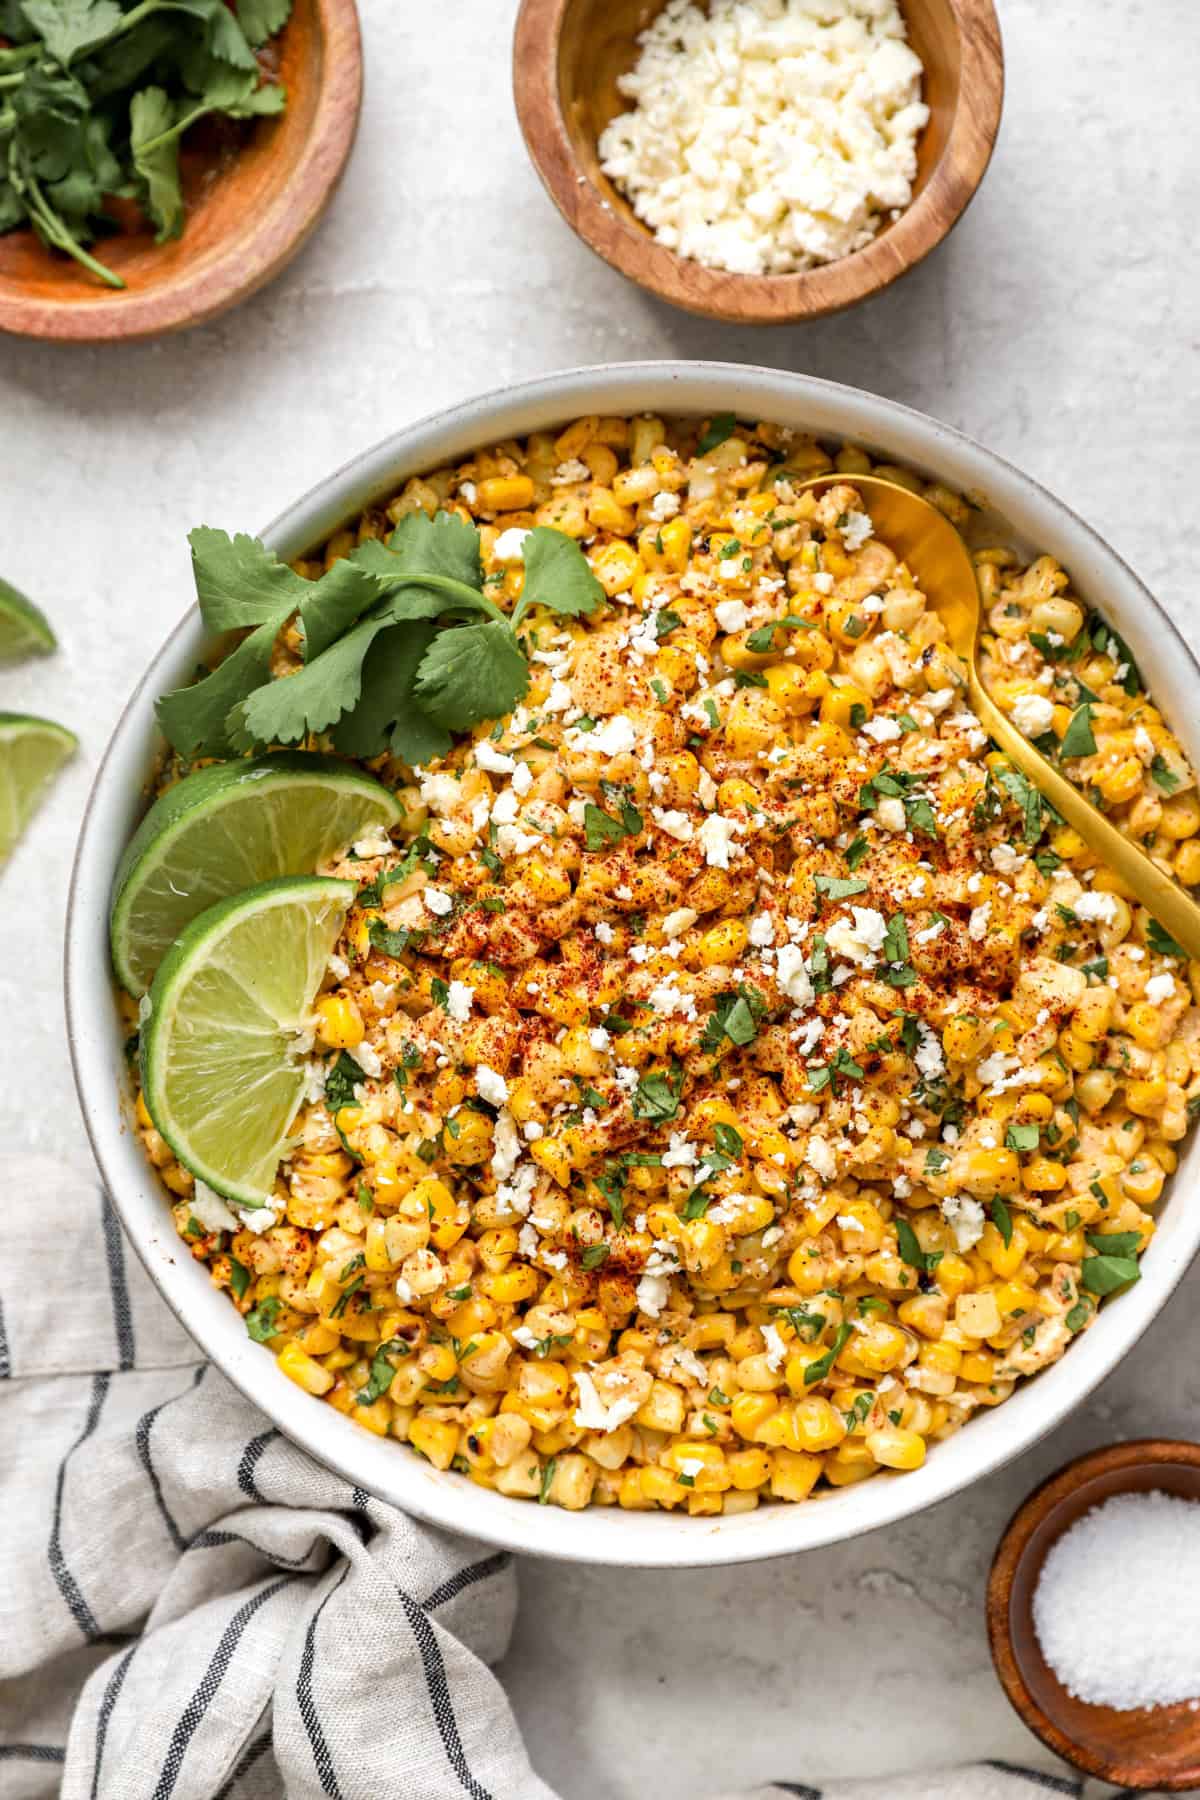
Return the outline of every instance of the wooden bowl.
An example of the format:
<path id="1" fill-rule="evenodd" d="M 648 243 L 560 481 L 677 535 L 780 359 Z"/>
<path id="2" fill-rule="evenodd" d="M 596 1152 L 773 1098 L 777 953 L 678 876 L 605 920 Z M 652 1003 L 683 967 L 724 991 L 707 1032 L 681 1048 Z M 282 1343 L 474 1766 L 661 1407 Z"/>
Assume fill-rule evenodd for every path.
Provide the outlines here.
<path id="1" fill-rule="evenodd" d="M 691 312 L 737 324 L 797 321 L 835 312 L 880 291 L 923 259 L 945 237 L 968 205 L 987 168 L 1001 117 L 1004 60 L 993 0 L 900 0 L 911 44 L 925 66 L 923 95 L 932 115 L 918 142 L 918 172 L 911 204 L 868 247 L 836 262 L 793 275 L 751 276 L 707 268 L 658 243 L 600 168 L 596 143 L 605 126 L 629 105 L 615 83 L 637 61 L 637 38 L 666 0 L 522 0 L 514 41 L 514 94 L 525 141 L 538 173 L 564 218 L 594 252 L 647 290 Z"/>
<path id="2" fill-rule="evenodd" d="M 362 55 L 355 0 L 297 0 L 279 44 L 278 71 L 288 91 L 288 105 L 281 116 L 241 127 L 204 122 L 190 133 L 181 161 L 187 214 L 181 237 L 158 246 L 149 228 L 121 233 L 103 241 L 96 253 L 129 284 L 124 292 L 108 288 L 69 258 L 46 249 L 31 230 L 0 235 L 0 330 L 26 337 L 81 342 L 133 341 L 187 328 L 216 317 L 267 284 L 290 262 L 311 235 L 337 187 L 354 141 L 362 93 Z"/>
<path id="3" fill-rule="evenodd" d="M 1182 1441 L 1150 1439 L 1129 1442 L 1091 1453 L 1066 1466 L 1033 1493 L 1014 1516 L 1000 1542 L 990 1574 L 987 1595 L 987 1622 L 993 1659 L 1006 1695 L 1024 1722 L 1055 1754 L 1095 1777 L 1130 1790 L 1186 1791 L 1200 1787 L 1200 1714 L 1186 1702 L 1154 1709 L 1121 1711 L 1080 1701 L 1066 1691 L 1043 1657 L 1033 1626 L 1032 1601 L 1048 1549 L 1085 1511 L 1117 1494 L 1158 1490 L 1189 1499 L 1200 1499 L 1200 1445 Z M 1181 1606 L 1194 1605 L 1194 1596 L 1181 1594 Z"/>

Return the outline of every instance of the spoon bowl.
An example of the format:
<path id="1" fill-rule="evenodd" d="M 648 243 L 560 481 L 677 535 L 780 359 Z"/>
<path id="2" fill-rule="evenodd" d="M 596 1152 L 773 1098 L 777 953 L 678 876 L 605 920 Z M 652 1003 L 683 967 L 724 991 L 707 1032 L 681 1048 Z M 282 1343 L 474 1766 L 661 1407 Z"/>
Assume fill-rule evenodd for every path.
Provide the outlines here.
<path id="1" fill-rule="evenodd" d="M 1119 1493 L 1160 1491 L 1189 1500 L 1200 1500 L 1200 1445 L 1184 1441 L 1151 1439 L 1129 1442 L 1090 1453 L 1062 1469 L 1025 1500 L 1001 1538 L 989 1578 L 986 1605 L 990 1645 L 997 1672 L 1010 1703 L 1028 1726 L 1053 1752 L 1093 1776 L 1128 1790 L 1188 1791 L 1200 1787 L 1200 1710 L 1187 1701 L 1159 1708 L 1122 1711 L 1081 1701 L 1065 1689 L 1041 1652 L 1033 1622 L 1033 1599 L 1047 1554 L 1055 1542 L 1086 1512 Z M 1181 1605 L 1191 1606 L 1191 1596 L 1181 1595 Z"/>
<path id="2" fill-rule="evenodd" d="M 966 663 L 966 691 L 974 712 L 993 741 L 1110 870 L 1119 877 L 1191 958 L 1200 958 L 1200 909 L 1181 887 L 1099 811 L 1014 725 L 995 703 L 984 686 L 978 664 L 984 610 L 973 561 L 964 539 L 947 517 L 923 497 L 878 475 L 822 475 L 794 485 L 817 494 L 835 486 L 850 485 L 859 493 L 879 539 L 893 549 L 915 576 L 928 602 L 945 625 L 951 649 Z"/>

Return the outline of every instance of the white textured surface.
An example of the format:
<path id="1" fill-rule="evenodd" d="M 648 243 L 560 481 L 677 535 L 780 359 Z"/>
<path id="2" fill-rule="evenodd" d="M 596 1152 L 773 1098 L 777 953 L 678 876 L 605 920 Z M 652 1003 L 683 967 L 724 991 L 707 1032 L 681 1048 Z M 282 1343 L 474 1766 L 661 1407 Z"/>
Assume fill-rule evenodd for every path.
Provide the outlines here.
<path id="1" fill-rule="evenodd" d="M 1010 89 L 999 149 L 981 195 L 948 245 L 904 283 L 871 305 L 816 326 L 738 332 L 691 319 L 650 300 L 589 256 L 558 219 L 529 168 L 512 113 L 507 70 L 513 0 L 444 0 L 436 9 L 363 0 L 369 86 L 361 139 L 338 205 L 304 256 L 276 286 L 216 326 L 180 339 L 129 350 L 74 350 L 0 342 L 0 568 L 50 610 L 65 646 L 57 660 L 0 676 L 0 707 L 48 712 L 80 731 L 84 752 L 2 878 L 0 1008 L 13 1034 L 0 1105 L 5 1140 L 85 1158 L 62 1041 L 58 942 L 71 849 L 89 778 L 124 697 L 189 598 L 184 532 L 197 521 L 254 529 L 346 457 L 406 420 L 490 385 L 574 363 L 675 353 L 779 364 L 869 387 L 949 419 L 1025 466 L 1100 527 L 1182 619 L 1199 626 L 1192 525 L 1200 433 L 1195 324 L 1200 296 L 1194 97 L 1200 72 L 1200 20 L 1191 1 L 1000 0 Z M 1069 1426 L 1019 1464 L 919 1520 L 834 1551 L 746 1570 L 635 1576 L 527 1564 L 522 1617 L 507 1673 L 539 1770 L 573 1800 L 680 1800 L 771 1774 L 807 1780 L 1032 1750 L 991 1675 L 980 1604 L 988 1558 L 1009 1511 L 1040 1477 L 1079 1450 L 1125 1435 L 1195 1434 L 1200 1392 L 1200 1274 L 1194 1274 L 1139 1349 Z"/>

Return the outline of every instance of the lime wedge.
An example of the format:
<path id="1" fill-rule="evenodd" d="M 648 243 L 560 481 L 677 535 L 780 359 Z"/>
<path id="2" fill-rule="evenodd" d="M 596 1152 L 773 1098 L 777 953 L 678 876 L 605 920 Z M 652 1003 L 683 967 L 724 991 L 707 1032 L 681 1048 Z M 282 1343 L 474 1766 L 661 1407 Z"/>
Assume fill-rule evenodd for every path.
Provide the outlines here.
<path id="1" fill-rule="evenodd" d="M 37 607 L 8 583 L 0 578 L 0 664 L 14 663 L 35 655 L 48 654 L 56 648 L 56 639 L 48 621 Z"/>
<path id="2" fill-rule="evenodd" d="M 379 783 L 332 757 L 296 752 L 219 764 L 194 773 L 167 790 L 150 809 L 122 857 L 115 879 L 110 927 L 113 964 L 123 986 L 136 997 L 145 992 L 168 949 L 191 920 L 220 899 L 273 877 L 311 873 L 318 864 L 373 832 L 394 825 L 403 813 L 398 800 Z"/>
<path id="3" fill-rule="evenodd" d="M 78 740 L 70 731 L 50 721 L 28 716 L 0 713 L 0 864 L 6 859 L 37 807 L 44 788 L 77 748 Z"/>
<path id="4" fill-rule="evenodd" d="M 250 1206 L 269 1205 L 276 1171 L 305 1089 L 303 1058 L 311 1039 L 310 1012 L 329 958 L 356 893 L 355 883 L 314 877 L 283 877 L 220 902 L 193 920 L 164 958 L 142 1011 L 141 1066 L 146 1105 L 158 1130 L 187 1169 L 225 1197 Z"/>

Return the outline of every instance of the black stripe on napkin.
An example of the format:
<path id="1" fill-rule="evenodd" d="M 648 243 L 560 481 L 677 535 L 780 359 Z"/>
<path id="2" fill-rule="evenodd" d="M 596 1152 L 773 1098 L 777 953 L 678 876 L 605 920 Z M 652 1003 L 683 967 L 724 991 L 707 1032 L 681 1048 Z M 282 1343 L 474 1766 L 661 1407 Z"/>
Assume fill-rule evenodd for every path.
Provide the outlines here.
<path id="1" fill-rule="evenodd" d="M 495 1800 L 489 1791 L 475 1778 L 468 1765 L 460 1736 L 443 1659 L 432 1625 L 422 1607 L 402 1590 L 398 1591 L 421 1655 L 432 1711 L 449 1762 L 461 1785 L 473 1800 Z"/>
<path id="2" fill-rule="evenodd" d="M 424 1611 L 430 1612 L 445 1604 L 462 1592 L 506 1568 L 512 1560 L 509 1552 L 499 1552 L 477 1563 L 469 1565 L 446 1580 L 420 1603 Z"/>
<path id="3" fill-rule="evenodd" d="M 348 1563 L 339 1577 L 323 1598 L 309 1622 L 306 1632 L 297 1680 L 296 1695 L 298 1709 L 308 1737 L 322 1791 L 331 1800 L 343 1800 L 325 1735 L 318 1716 L 313 1691 L 313 1677 L 315 1665 L 315 1640 L 318 1621 L 325 1606 L 346 1578 L 350 1567 Z"/>
<path id="4" fill-rule="evenodd" d="M 95 1430 L 110 1383 L 110 1376 L 106 1371 L 93 1375 L 91 1397 L 83 1431 L 64 1455 L 58 1471 L 47 1557 L 52 1575 L 78 1627 L 88 1642 L 96 1642 L 104 1636 L 66 1563 L 61 1542 L 62 1506 L 67 1466 L 73 1454 Z"/>
<path id="5" fill-rule="evenodd" d="M 135 1345 L 131 1307 L 126 1276 L 122 1234 L 110 1197 L 102 1193 L 102 1221 L 120 1371 L 133 1369 L 135 1357 Z"/>
<path id="6" fill-rule="evenodd" d="M 251 1439 L 247 1444 L 240 1460 L 236 1476 L 239 1489 L 250 1498 L 262 1504 L 268 1504 L 266 1498 L 259 1489 L 255 1477 L 256 1467 L 268 1447 L 279 1435 L 277 1429 L 270 1428 Z"/>
<path id="7" fill-rule="evenodd" d="M 985 1765 L 1047 1791 L 1075 1797 L 1081 1796 L 1083 1792 L 1083 1781 L 1060 1776 L 989 1758 Z"/>
<path id="8" fill-rule="evenodd" d="M 237 1646 L 250 1622 L 265 1603 L 290 1585 L 290 1578 L 285 1577 L 267 1587 L 261 1589 L 238 1609 L 226 1627 L 206 1671 L 178 1722 L 173 1733 L 164 1765 L 151 1800 L 169 1800 L 181 1770 L 188 1746 L 205 1715 L 227 1672 Z"/>
<path id="9" fill-rule="evenodd" d="M 309 1568 L 311 1560 L 323 1545 L 328 1546 L 328 1541 L 318 1534 L 313 1539 L 306 1552 L 297 1558 L 290 1558 L 278 1552 L 255 1543 L 245 1535 L 216 1528 L 206 1528 L 195 1535 L 184 1547 L 186 1551 L 223 1547 L 236 1544 L 250 1549 L 276 1566 L 298 1571 L 316 1572 Z"/>
<path id="10" fill-rule="evenodd" d="M 192 1392 L 202 1378 L 208 1365 L 201 1364 L 194 1372 L 191 1385 L 184 1393 L 163 1401 L 142 1415 L 136 1427 L 135 1443 L 138 1456 L 147 1476 L 156 1505 L 175 1548 L 182 1552 L 187 1546 L 187 1541 L 166 1504 L 157 1472 L 153 1464 L 150 1441 L 152 1428 L 158 1416 L 164 1409 Z"/>
<path id="11" fill-rule="evenodd" d="M 0 1380 L 11 1378 L 11 1358 L 3 1314 L 3 1309 L 0 1305 Z"/>
<path id="12" fill-rule="evenodd" d="M 97 1800 L 100 1772 L 110 1720 L 136 1648 L 136 1642 L 116 1664 L 104 1690 L 97 1718 L 95 1751 L 93 1762 L 91 1800 Z"/>
<path id="13" fill-rule="evenodd" d="M 227 1781 L 223 1785 L 215 1796 L 213 1800 L 230 1800 L 237 1786 L 270 1747 L 272 1742 L 272 1735 L 269 1729 L 246 1748 Z"/>
<path id="14" fill-rule="evenodd" d="M 9 1760 L 26 1760 L 43 1763 L 62 1764 L 65 1760 L 65 1749 L 57 1746 L 27 1743 L 14 1743 L 7 1745 L 0 1745 L 0 1761 Z"/>

